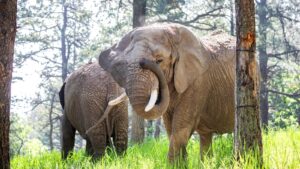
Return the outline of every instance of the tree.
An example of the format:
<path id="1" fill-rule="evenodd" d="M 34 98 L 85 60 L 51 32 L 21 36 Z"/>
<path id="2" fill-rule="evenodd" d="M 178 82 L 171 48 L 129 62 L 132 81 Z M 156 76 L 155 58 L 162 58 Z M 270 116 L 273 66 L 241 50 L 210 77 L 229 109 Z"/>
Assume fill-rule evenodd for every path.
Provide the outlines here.
<path id="1" fill-rule="evenodd" d="M 225 28 L 223 20 L 219 19 L 226 17 L 225 12 L 228 9 L 224 8 L 224 1 L 206 1 L 192 0 L 188 1 L 182 0 L 154 0 L 148 2 L 149 10 L 149 20 L 153 22 L 170 22 L 182 24 L 186 26 L 190 27 L 196 30 L 200 30 L 201 32 L 214 30 L 218 28 Z M 201 11 L 200 15 L 198 11 Z"/>
<path id="2" fill-rule="evenodd" d="M 282 88 L 285 80 L 292 76 L 296 77 L 292 84 L 297 84 L 297 75 L 292 72 L 297 71 L 297 66 L 289 64 L 293 70 L 286 74 L 286 69 L 285 64 L 288 62 L 299 63 L 299 47 L 297 47 L 297 35 L 299 35 L 299 30 L 295 27 L 298 27 L 300 10 L 293 8 L 296 2 L 292 1 L 287 2 L 282 0 L 270 3 L 266 0 L 255 1 L 257 5 L 258 25 L 258 46 L 260 66 L 261 75 L 260 92 L 260 107 L 262 123 L 264 127 L 268 127 L 268 122 L 270 121 L 272 125 L 283 127 L 287 125 L 282 123 L 290 123 L 288 122 L 282 122 L 292 118 L 290 116 L 296 116 L 298 108 L 296 104 L 284 102 L 288 96 L 292 96 L 298 93 L 299 88 L 290 87 L 287 89 L 286 87 Z M 272 107 L 271 111 L 268 107 Z M 289 38 L 294 37 L 296 38 Z"/>
<path id="3" fill-rule="evenodd" d="M 257 2 L 258 9 L 257 10 L 259 24 L 258 22 L 259 41 L 258 50 L 259 54 L 260 72 L 261 77 L 260 88 L 260 106 L 261 118 L 263 127 L 267 127 L 268 125 L 268 111 L 269 107 L 268 102 L 268 85 L 267 87 L 268 81 L 268 66 L 267 45 L 267 23 L 268 25 L 267 16 L 267 11 L 266 0 L 260 0 L 260 2 Z"/>
<path id="4" fill-rule="evenodd" d="M 42 67 L 40 76 L 43 80 L 40 86 L 40 90 L 37 94 L 36 98 L 32 101 L 33 112 L 37 117 L 36 126 L 40 127 L 39 137 L 51 150 L 59 147 L 59 119 L 61 115 L 61 107 L 59 103 L 57 95 L 60 87 L 69 73 L 73 71 L 84 59 L 84 57 L 80 57 L 80 53 L 87 45 L 89 39 L 90 31 L 89 29 L 91 13 L 86 10 L 82 1 L 64 0 L 62 1 L 39 1 L 35 3 L 31 3 L 23 2 L 25 7 L 32 10 L 24 14 L 24 18 L 20 16 L 19 21 L 22 26 L 18 38 L 19 45 L 26 48 L 26 47 L 31 45 L 35 47 L 29 47 L 28 50 L 17 51 L 17 57 L 16 61 L 17 65 L 21 65 L 25 61 L 29 59 L 38 62 L 41 68 Z"/>
<path id="5" fill-rule="evenodd" d="M 259 94 L 258 96 L 259 85 L 257 71 L 257 64 L 255 58 L 256 41 L 255 34 L 255 11 L 254 0 L 235 0 L 236 10 L 236 33 L 237 37 L 236 62 L 236 101 L 235 124 L 234 143 L 235 151 L 237 159 L 242 156 L 247 152 L 257 152 L 257 157 L 258 165 L 261 166 L 262 164 L 262 140 L 260 124 L 259 103 Z"/>
<path id="6" fill-rule="evenodd" d="M 9 140 L 10 118 L 10 107 L 11 91 L 12 69 L 13 62 L 14 46 L 16 31 L 16 22 L 17 4 L 17 0 L 12 0 L 8 1 L 0 1 L 0 26 L 1 24 L 0 33 L 0 92 L 0 162 L 1 160 L 0 167 L 2 169 L 10 168 Z"/>
<path id="7" fill-rule="evenodd" d="M 144 120 L 143 118 L 139 116 L 133 111 L 132 118 L 132 123 L 131 138 L 132 142 L 136 143 L 140 143 L 144 141 L 143 140 L 145 136 L 145 132 L 144 128 L 145 128 Z M 147 0 L 134 0 L 133 3 L 133 28 L 139 27 L 144 25 L 145 21 L 146 11 L 146 6 Z"/>
<path id="8" fill-rule="evenodd" d="M 161 122 L 161 118 L 157 119 L 155 126 L 154 138 L 157 139 L 159 138 L 161 130 L 160 131 Z"/>

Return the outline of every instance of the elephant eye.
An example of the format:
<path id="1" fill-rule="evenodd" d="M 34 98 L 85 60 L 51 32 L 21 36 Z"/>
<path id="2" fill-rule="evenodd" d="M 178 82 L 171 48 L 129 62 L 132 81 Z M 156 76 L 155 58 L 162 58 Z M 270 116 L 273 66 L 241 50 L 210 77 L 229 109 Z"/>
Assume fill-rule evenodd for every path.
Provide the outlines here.
<path id="1" fill-rule="evenodd" d="M 157 59 L 156 62 L 158 64 L 162 62 L 164 60 L 162 59 Z"/>

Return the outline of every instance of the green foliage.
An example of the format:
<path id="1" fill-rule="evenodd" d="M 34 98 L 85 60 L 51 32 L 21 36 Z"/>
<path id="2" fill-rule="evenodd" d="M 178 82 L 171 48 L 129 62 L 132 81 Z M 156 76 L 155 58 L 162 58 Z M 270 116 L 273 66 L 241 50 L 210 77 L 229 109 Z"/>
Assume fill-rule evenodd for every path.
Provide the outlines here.
<path id="1" fill-rule="evenodd" d="M 28 138 L 26 137 L 30 131 L 31 130 L 29 126 L 25 126 L 24 123 L 24 119 L 21 119 L 17 114 L 13 114 L 11 115 L 10 132 L 9 138 L 10 142 L 10 152 L 11 156 L 21 154 L 22 150 L 23 147 Z"/>
<path id="2" fill-rule="evenodd" d="M 40 155 L 34 156 L 35 155 L 18 156 L 12 159 L 12 169 L 41 168 L 98 168 L 127 169 L 142 168 L 146 169 L 159 168 L 173 168 L 167 161 L 168 141 L 165 137 L 159 140 L 147 140 L 144 144 L 138 145 L 133 145 L 129 147 L 126 154 L 122 157 L 117 156 L 114 152 L 105 154 L 104 158 L 95 163 L 92 162 L 90 157 L 85 157 L 83 149 L 75 153 L 66 161 L 61 161 L 60 153 L 56 151 L 50 152 L 45 152 Z M 289 128 L 289 129 L 277 131 L 269 131 L 267 135 L 266 132 L 263 136 L 264 146 L 264 168 L 288 168 L 295 169 L 300 167 L 300 130 Z M 210 157 L 204 157 L 203 161 L 199 160 L 199 139 L 191 139 L 188 145 L 188 168 L 247 168 L 251 169 L 257 166 L 255 159 L 251 154 L 246 155 L 240 162 L 235 161 L 233 157 L 233 140 L 232 135 L 217 136 L 214 140 L 212 149 L 214 154 Z M 177 166 L 174 168 L 179 168 L 182 166 Z"/>
<path id="3" fill-rule="evenodd" d="M 266 42 L 258 41 L 258 47 L 263 46 L 267 47 L 268 60 L 268 75 L 269 105 L 269 119 L 271 127 L 282 128 L 290 126 L 297 125 L 297 120 L 300 116 L 300 102 L 299 97 L 300 85 L 299 38 L 299 27 L 300 21 L 296 18 L 299 18 L 299 9 L 293 7 L 296 1 L 290 1 L 278 0 L 271 3 L 267 3 L 265 7 L 261 11 L 267 12 L 267 19 L 265 24 L 266 26 Z M 262 32 L 258 32 L 258 38 Z"/>
<path id="4" fill-rule="evenodd" d="M 270 83 L 270 89 L 274 89 L 277 91 L 270 92 L 270 109 L 271 117 L 270 119 L 271 123 L 271 127 L 284 128 L 297 125 L 297 119 L 300 114 L 298 111 L 300 110 L 300 100 L 295 97 L 293 99 L 293 94 L 299 90 L 300 78 L 300 66 L 292 62 L 285 63 L 281 63 L 282 70 L 276 72 L 277 75 L 273 77 Z"/>

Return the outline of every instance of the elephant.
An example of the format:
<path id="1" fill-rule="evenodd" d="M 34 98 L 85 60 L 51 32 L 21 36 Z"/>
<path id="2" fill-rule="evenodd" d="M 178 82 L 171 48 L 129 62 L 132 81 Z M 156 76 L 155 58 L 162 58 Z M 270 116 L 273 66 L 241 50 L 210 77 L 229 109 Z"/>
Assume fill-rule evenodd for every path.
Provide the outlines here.
<path id="1" fill-rule="evenodd" d="M 235 38 L 221 31 L 217 31 L 209 35 L 197 38 L 191 30 L 184 26 L 179 24 L 168 24 L 152 25 L 136 28 L 125 35 L 120 41 L 109 48 L 101 52 L 99 56 L 99 63 L 106 71 L 110 72 L 113 77 L 120 86 L 124 88 L 129 99 L 130 103 L 137 114 L 146 119 L 155 119 L 162 116 L 169 140 L 169 147 L 168 158 L 171 164 L 180 159 L 186 160 L 187 155 L 186 148 L 189 139 L 194 131 L 200 135 L 200 158 L 205 153 L 210 152 L 213 133 L 219 134 L 232 132 L 234 127 L 234 114 L 235 58 L 236 41 Z"/>
<path id="2" fill-rule="evenodd" d="M 72 73 L 65 81 L 59 93 L 60 98 L 60 102 L 64 110 L 62 118 L 62 139 L 61 137 L 62 145 L 62 158 L 65 160 L 74 147 L 75 131 L 77 130 L 82 137 L 86 140 L 86 153 L 92 156 L 93 159 L 97 159 L 104 155 L 107 146 L 114 146 L 118 154 L 122 154 L 127 149 L 128 139 L 128 104 L 124 96 L 126 96 L 124 90 L 116 83 L 108 72 L 104 71 L 98 63 L 94 62 L 95 63 L 88 63 Z M 111 141 L 111 136 L 113 139 L 113 144 Z"/>

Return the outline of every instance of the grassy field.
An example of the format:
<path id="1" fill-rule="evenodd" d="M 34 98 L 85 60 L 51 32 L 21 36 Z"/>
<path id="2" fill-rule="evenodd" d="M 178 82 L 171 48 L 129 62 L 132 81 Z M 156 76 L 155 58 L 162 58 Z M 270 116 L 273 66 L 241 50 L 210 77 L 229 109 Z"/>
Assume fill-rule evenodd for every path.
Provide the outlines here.
<path id="1" fill-rule="evenodd" d="M 117 169 L 153 169 L 172 168 L 167 161 L 168 141 L 166 137 L 159 140 L 147 140 L 144 144 L 131 146 L 129 147 L 125 156 L 121 157 L 116 156 L 114 153 L 106 154 L 105 157 L 96 163 L 91 162 L 90 157 L 86 157 L 83 150 L 77 152 L 70 158 L 66 161 L 62 161 L 60 157 L 60 152 L 56 151 L 52 152 L 46 152 L 42 153 L 38 156 L 32 156 L 30 155 L 14 157 L 11 162 L 12 169 L 36 169 L 43 168 L 47 169 L 56 168 L 79 168 L 90 169 L 94 168 Z M 279 169 L 300 169 L 300 129 L 287 129 L 289 130 L 271 131 L 263 136 L 264 150 L 264 168 Z M 237 163 L 233 158 L 232 135 L 226 135 L 221 137 L 222 136 L 215 137 L 213 145 L 213 156 L 205 158 L 202 162 L 199 159 L 199 141 L 196 139 L 190 139 L 188 146 L 188 168 L 194 169 L 197 168 L 206 168 L 210 169 L 217 168 L 255 168 L 255 162 L 253 157 L 249 156 Z"/>

